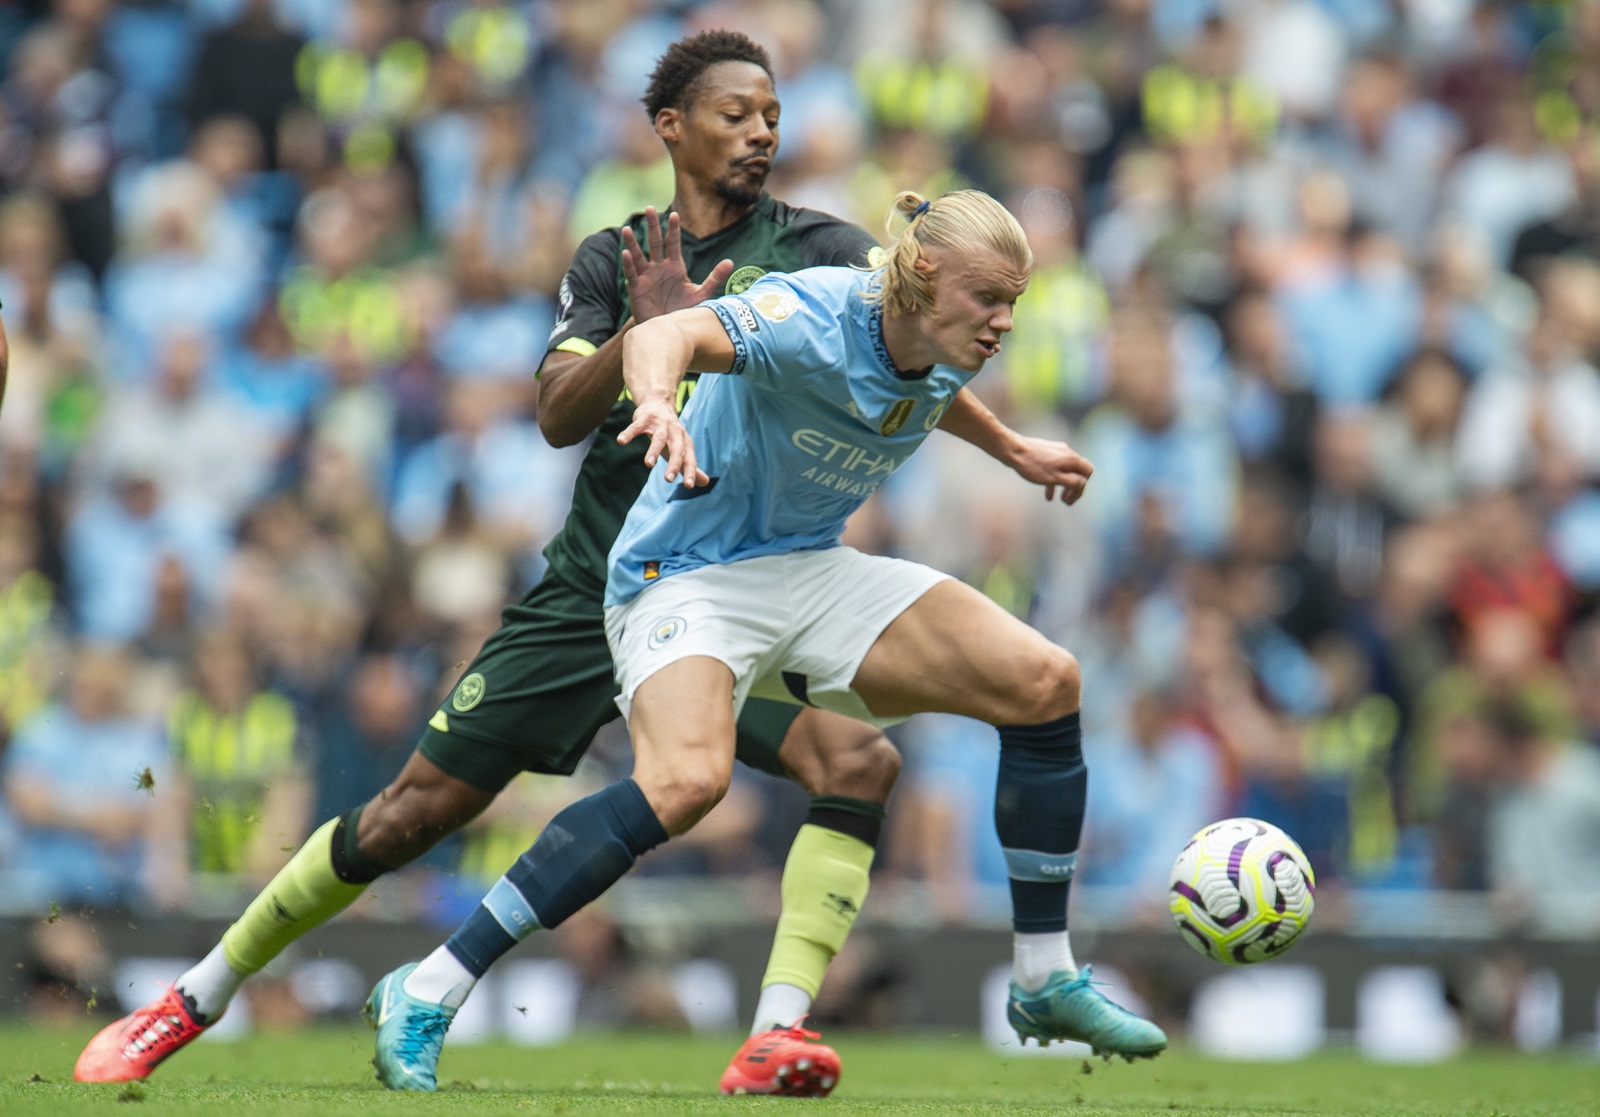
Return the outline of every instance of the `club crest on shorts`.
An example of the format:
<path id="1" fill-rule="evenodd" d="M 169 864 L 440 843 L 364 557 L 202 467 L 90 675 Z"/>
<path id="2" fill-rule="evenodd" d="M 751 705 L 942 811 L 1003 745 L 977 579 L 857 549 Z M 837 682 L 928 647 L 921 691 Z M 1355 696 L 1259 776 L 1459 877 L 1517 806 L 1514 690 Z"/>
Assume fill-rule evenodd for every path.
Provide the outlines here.
<path id="1" fill-rule="evenodd" d="M 481 673 L 474 672 L 462 679 L 455 690 L 451 704 L 459 712 L 469 711 L 480 703 L 486 691 L 486 680 Z"/>
<path id="2" fill-rule="evenodd" d="M 736 295 L 741 294 L 767 273 L 764 269 L 753 265 L 748 265 L 735 270 L 730 276 L 725 287 L 725 293 Z"/>
<path id="3" fill-rule="evenodd" d="M 911 398 L 903 398 L 896 401 L 885 416 L 879 427 L 880 434 L 886 437 L 894 435 L 903 427 L 915 406 L 915 400 Z"/>
<path id="4" fill-rule="evenodd" d="M 661 620 L 654 625 L 648 638 L 648 645 L 653 650 L 659 650 L 682 634 L 687 629 L 687 622 L 679 617 L 669 617 Z"/>

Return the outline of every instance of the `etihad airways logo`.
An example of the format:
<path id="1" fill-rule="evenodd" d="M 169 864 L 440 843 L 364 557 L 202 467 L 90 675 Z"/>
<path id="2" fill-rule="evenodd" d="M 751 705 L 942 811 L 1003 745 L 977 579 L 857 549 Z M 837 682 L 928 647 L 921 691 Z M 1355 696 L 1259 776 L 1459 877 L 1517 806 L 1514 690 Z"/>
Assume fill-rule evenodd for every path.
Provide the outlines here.
<path id="1" fill-rule="evenodd" d="M 858 474 L 868 478 L 886 476 L 894 471 L 900 463 L 899 459 L 831 436 L 812 429 L 802 429 L 794 432 L 790 440 L 800 450 L 839 471 Z"/>
<path id="2" fill-rule="evenodd" d="M 819 460 L 820 464 L 807 469 L 799 476 L 822 488 L 851 497 L 868 497 L 901 464 L 899 459 L 831 436 L 812 429 L 801 429 L 791 436 L 792 443 L 803 452 Z"/>

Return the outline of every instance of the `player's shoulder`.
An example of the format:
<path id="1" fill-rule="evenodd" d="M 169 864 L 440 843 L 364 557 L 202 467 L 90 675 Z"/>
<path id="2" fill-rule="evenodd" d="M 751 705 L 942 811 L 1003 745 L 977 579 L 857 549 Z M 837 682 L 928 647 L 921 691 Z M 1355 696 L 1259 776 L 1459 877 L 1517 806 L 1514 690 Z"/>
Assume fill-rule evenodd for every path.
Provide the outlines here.
<path id="1" fill-rule="evenodd" d="M 792 230 L 799 243 L 806 266 L 851 265 L 865 265 L 878 242 L 865 230 L 851 222 L 827 212 L 793 205 L 769 196 L 770 204 L 766 210 L 767 220 Z"/>
<path id="2" fill-rule="evenodd" d="M 609 226 L 596 231 L 583 238 L 574 253 L 573 266 L 599 264 L 614 267 L 619 265 L 621 253 L 621 231 L 624 226 Z M 642 214 L 632 216 L 626 224 L 631 227 L 642 218 Z"/>
<path id="3" fill-rule="evenodd" d="M 836 314 L 843 309 L 873 281 L 874 273 L 856 267 L 840 266 L 815 266 L 788 273 L 770 273 L 760 278 L 741 296 L 768 317 L 766 307 L 786 312 L 784 316 L 804 306 L 815 313 Z"/>

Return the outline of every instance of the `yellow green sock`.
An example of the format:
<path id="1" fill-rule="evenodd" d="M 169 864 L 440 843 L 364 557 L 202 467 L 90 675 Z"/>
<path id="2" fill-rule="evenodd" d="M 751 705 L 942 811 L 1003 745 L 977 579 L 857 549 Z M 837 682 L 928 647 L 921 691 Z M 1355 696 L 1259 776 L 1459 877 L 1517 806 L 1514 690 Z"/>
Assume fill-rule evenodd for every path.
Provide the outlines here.
<path id="1" fill-rule="evenodd" d="M 828 965 L 841 948 L 865 902 L 875 850 L 872 844 L 838 830 L 810 823 L 801 826 L 787 859 L 782 881 L 782 911 L 762 988 L 780 983 L 797 987 L 815 998 Z"/>
<path id="2" fill-rule="evenodd" d="M 367 888 L 367 883 L 348 883 L 338 877 L 333 869 L 332 842 L 341 820 L 335 818 L 320 827 L 249 905 L 241 917 L 225 932 L 220 943 L 228 966 L 244 976 L 259 971 L 296 939 L 348 907 Z"/>

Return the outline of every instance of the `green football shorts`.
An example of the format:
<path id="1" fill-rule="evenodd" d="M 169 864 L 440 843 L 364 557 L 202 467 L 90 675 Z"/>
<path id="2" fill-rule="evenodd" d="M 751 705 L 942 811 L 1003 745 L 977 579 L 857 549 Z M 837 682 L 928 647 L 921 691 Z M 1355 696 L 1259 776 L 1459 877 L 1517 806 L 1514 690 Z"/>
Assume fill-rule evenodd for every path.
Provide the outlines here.
<path id="1" fill-rule="evenodd" d="M 504 609 L 501 626 L 488 640 L 429 722 L 417 747 L 426 758 L 447 773 L 482 790 L 496 794 L 521 771 L 568 775 L 574 770 L 600 728 L 621 715 L 614 701 L 619 693 L 604 629 L 602 604 L 575 591 L 554 574 L 547 574 L 521 601 Z M 748 766 L 783 776 L 777 752 L 800 707 L 772 701 L 750 700 L 738 721 L 737 757 Z"/>

